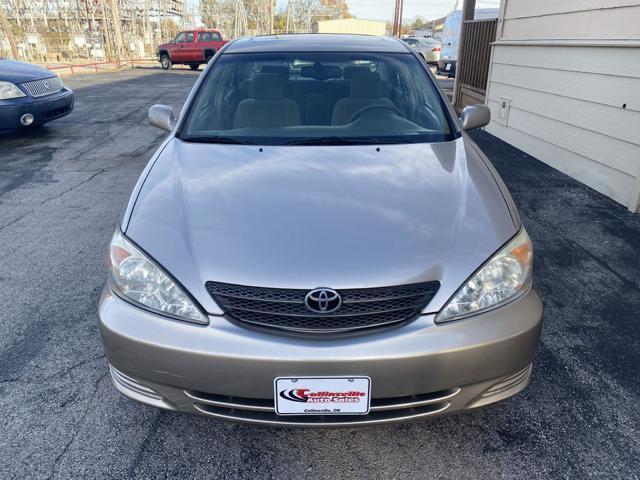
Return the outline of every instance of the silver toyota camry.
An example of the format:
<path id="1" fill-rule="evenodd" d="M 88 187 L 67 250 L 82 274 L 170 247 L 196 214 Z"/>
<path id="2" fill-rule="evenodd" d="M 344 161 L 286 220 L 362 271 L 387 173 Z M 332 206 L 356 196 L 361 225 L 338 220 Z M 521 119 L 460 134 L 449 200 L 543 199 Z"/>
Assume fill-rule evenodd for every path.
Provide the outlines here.
<path id="1" fill-rule="evenodd" d="M 289 35 L 236 40 L 221 49 L 200 77 L 179 116 L 170 107 L 155 105 L 149 111 L 150 123 L 171 132 L 141 175 L 109 246 L 109 279 L 99 305 L 101 332 L 115 387 L 128 397 L 153 406 L 229 420 L 274 425 L 313 426 L 363 425 L 412 420 L 484 406 L 513 396 L 528 385 L 541 329 L 542 304 L 532 285 L 532 246 L 507 189 L 492 166 L 465 131 L 489 123 L 486 106 L 467 107 L 458 119 L 424 63 L 404 42 L 388 38 L 336 35 Z"/>

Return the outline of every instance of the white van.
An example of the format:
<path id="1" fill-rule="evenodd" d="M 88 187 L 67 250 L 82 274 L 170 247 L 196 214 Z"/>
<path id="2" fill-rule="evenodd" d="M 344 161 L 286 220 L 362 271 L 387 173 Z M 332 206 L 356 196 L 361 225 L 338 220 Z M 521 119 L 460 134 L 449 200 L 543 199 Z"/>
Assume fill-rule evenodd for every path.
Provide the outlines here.
<path id="1" fill-rule="evenodd" d="M 442 44 L 441 57 L 438 63 L 438 74 L 451 77 L 455 77 L 458 50 L 460 38 L 462 18 L 462 10 L 456 10 L 449 14 L 445 21 L 442 37 Z M 474 20 L 482 19 L 499 18 L 499 8 L 487 8 L 485 9 L 476 9 L 474 15 Z"/>

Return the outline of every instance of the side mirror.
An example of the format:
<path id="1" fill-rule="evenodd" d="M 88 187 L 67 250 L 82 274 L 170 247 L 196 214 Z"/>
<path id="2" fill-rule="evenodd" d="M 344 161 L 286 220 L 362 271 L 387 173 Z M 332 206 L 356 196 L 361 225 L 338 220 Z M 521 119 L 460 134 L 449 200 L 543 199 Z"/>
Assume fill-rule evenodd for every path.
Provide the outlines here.
<path id="1" fill-rule="evenodd" d="M 485 126 L 490 123 L 491 113 L 489 107 L 482 105 L 465 106 L 460 118 L 462 123 L 462 127 L 464 130 L 468 130 Z"/>
<path id="2" fill-rule="evenodd" d="M 165 105 L 154 105 L 149 108 L 148 117 L 150 124 L 161 129 L 171 132 L 174 128 L 176 123 L 176 116 L 173 108 Z"/>

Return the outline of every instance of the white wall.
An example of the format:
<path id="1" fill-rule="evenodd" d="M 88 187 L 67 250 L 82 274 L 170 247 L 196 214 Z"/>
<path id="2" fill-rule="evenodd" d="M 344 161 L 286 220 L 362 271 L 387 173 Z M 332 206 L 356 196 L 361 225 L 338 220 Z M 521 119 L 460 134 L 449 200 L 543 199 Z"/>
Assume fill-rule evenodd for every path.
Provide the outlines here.
<path id="1" fill-rule="evenodd" d="M 633 211 L 640 211 L 640 0 L 503 0 L 498 28 L 498 39 L 493 49 L 486 102 L 492 110 L 492 122 L 486 129 L 493 134 L 620 202 Z M 508 108 L 500 109 L 505 100 Z"/>
<path id="2" fill-rule="evenodd" d="M 313 29 L 314 33 L 358 34 L 384 36 L 386 33 L 386 22 L 380 21 L 350 18 L 348 19 L 343 19 L 319 21 L 313 25 Z"/>

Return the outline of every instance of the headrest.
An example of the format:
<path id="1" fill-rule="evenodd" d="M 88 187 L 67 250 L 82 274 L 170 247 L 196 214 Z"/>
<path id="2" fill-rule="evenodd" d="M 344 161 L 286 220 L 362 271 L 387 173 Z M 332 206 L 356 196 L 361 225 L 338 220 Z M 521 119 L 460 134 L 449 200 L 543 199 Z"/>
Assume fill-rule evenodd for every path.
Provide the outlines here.
<path id="1" fill-rule="evenodd" d="M 344 68 L 343 77 L 345 80 L 352 79 L 354 74 L 358 72 L 369 72 L 371 71 L 369 67 L 361 66 L 348 66 Z"/>
<path id="2" fill-rule="evenodd" d="M 351 98 L 381 98 L 383 93 L 382 82 L 380 76 L 377 72 L 355 72 L 351 81 Z"/>
<path id="3" fill-rule="evenodd" d="M 254 75 L 252 87 L 252 97 L 255 99 L 279 99 L 283 98 L 283 82 L 277 74 L 273 73 L 259 73 Z"/>
<path id="4" fill-rule="evenodd" d="M 289 67 L 282 65 L 263 65 L 261 69 L 261 73 L 267 73 L 276 74 L 283 80 L 288 80 L 290 76 L 290 72 Z"/>

